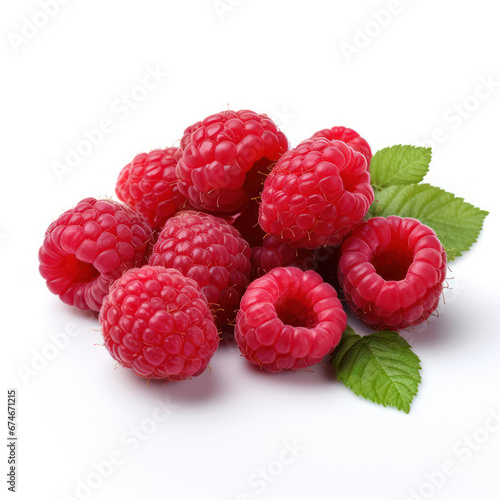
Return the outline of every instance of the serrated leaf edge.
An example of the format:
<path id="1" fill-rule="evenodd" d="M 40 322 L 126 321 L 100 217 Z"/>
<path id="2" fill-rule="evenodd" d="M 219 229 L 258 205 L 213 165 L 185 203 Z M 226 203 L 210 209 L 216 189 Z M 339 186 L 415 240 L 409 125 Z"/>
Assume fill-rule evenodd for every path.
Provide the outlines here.
<path id="1" fill-rule="evenodd" d="M 396 332 L 392 331 L 388 331 L 376 332 L 370 335 L 365 336 L 361 336 L 355 333 L 353 329 L 349 327 L 351 331 L 349 335 L 358 337 L 343 353 L 341 361 L 350 350 L 359 345 L 357 352 L 353 354 L 352 360 L 346 375 L 340 374 L 334 366 L 336 376 L 338 380 L 342 382 L 357 395 L 371 401 L 384 407 L 390 406 L 395 408 L 408 414 L 410 410 L 410 406 L 414 398 L 418 392 L 418 387 L 422 380 L 419 370 L 421 370 L 421 360 L 411 349 L 410 344 Z M 409 401 L 404 401 L 404 397 L 392 380 L 392 378 L 384 368 L 382 364 L 378 361 L 377 357 L 365 339 L 374 336 L 383 342 L 388 339 L 380 336 L 381 333 L 394 333 L 397 337 L 399 350 L 405 349 L 409 350 L 411 355 L 415 358 L 417 371 L 417 375 L 415 378 L 407 373 L 405 374 L 414 380 L 416 385 L 414 390 L 401 382 L 407 389 L 410 396 L 412 396 Z M 379 393 L 376 394 L 380 401 L 375 400 L 362 390 L 358 390 L 348 383 L 348 379 L 351 374 L 360 351 L 364 346 L 369 351 L 381 370 L 392 384 L 399 395 L 400 404 L 391 404 L 383 401 L 384 397 L 380 397 Z M 404 361 L 399 360 L 400 363 L 407 366 L 412 369 L 416 367 Z M 332 365 L 337 354 L 339 350 L 335 350 L 332 359 Z M 335 363 L 340 370 L 340 363 Z M 363 375 L 366 368 L 367 367 L 363 367 Z"/>

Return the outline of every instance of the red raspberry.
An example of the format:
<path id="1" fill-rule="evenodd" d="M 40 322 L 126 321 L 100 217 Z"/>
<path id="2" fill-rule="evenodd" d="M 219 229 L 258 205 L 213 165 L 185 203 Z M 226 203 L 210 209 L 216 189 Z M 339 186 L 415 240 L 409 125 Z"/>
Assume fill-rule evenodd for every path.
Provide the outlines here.
<path id="1" fill-rule="evenodd" d="M 255 279 L 262 276 L 275 268 L 291 266 L 295 267 L 302 268 L 306 260 L 309 260 L 310 255 L 308 251 L 304 249 L 300 249 L 292 248 L 281 242 L 275 237 L 271 235 L 264 239 L 262 246 L 254 247 L 251 248 L 251 258 L 252 278 Z"/>
<path id="2" fill-rule="evenodd" d="M 112 357 L 122 365 L 131 369 L 141 377 L 174 381 L 199 375 L 205 370 L 219 343 L 218 333 L 206 299 L 195 280 L 184 277 L 178 270 L 159 267 L 145 266 L 139 269 L 130 270 L 112 284 L 109 295 L 105 298 L 100 317 L 105 345 Z"/>
<path id="3" fill-rule="evenodd" d="M 224 328 L 234 319 L 241 297 L 247 286 L 250 274 L 250 249 L 248 244 L 236 229 L 220 218 L 208 214 L 191 211 L 184 211 L 169 219 L 162 230 L 154 247 L 149 263 L 179 270 L 186 276 L 195 280 L 200 286 L 215 311 L 219 328 Z"/>
<path id="4" fill-rule="evenodd" d="M 265 181 L 259 213 L 259 222 L 263 230 L 274 235 L 281 241 L 295 247 L 304 247 L 312 249 L 322 246 L 336 246 L 348 235 L 354 225 L 362 220 L 374 199 L 373 191 L 370 185 L 370 175 L 366 169 L 366 158 L 342 142 L 323 139 L 305 140 L 296 148 L 283 155 Z"/>
<path id="5" fill-rule="evenodd" d="M 243 297 L 236 321 L 235 336 L 241 351 L 248 360 L 271 372 L 304 368 L 319 362 L 336 347 L 346 326 L 346 315 L 334 289 L 323 281 L 319 275 L 311 270 L 305 272 L 292 267 L 274 269 L 264 276 L 252 282 Z"/>
<path id="6" fill-rule="evenodd" d="M 161 229 L 167 219 L 179 211 L 186 208 L 187 198 L 180 193 L 177 185 L 176 168 L 177 162 L 174 158 L 178 148 L 168 148 L 164 150 L 157 149 L 150 152 L 138 154 L 131 163 L 125 166 L 119 175 L 116 187 L 117 197 L 146 217 L 153 229 Z"/>
<path id="7" fill-rule="evenodd" d="M 331 140 L 338 140 L 343 142 L 350 146 L 355 151 L 357 151 L 364 155 L 367 161 L 367 167 L 369 167 L 372 156 L 371 148 L 366 140 L 360 136 L 357 132 L 352 129 L 341 126 L 337 126 L 329 129 L 324 129 L 315 133 L 310 139 L 324 138 Z"/>
<path id="8" fill-rule="evenodd" d="M 65 212 L 47 228 L 43 244 L 39 251 L 40 272 L 51 292 L 59 296 L 63 302 L 83 310 L 100 311 L 104 296 L 108 294 L 110 283 L 122 275 L 125 270 L 143 265 L 152 235 L 152 231 L 146 219 L 129 208 L 113 201 L 87 198 L 80 202 L 72 209 Z"/>
<path id="9" fill-rule="evenodd" d="M 263 175 L 259 171 L 265 173 L 266 167 L 277 160 L 288 148 L 288 140 L 269 117 L 247 110 L 235 111 L 226 111 L 211 116 L 187 128 L 181 141 L 182 154 L 178 153 L 179 161 L 177 167 L 178 184 L 180 192 L 190 199 L 191 204 L 197 209 L 215 212 L 234 212 L 247 203 L 248 199 L 257 196 Z"/>
<path id="10" fill-rule="evenodd" d="M 391 216 L 386 219 L 381 217 L 372 218 L 355 228 L 351 236 L 342 244 L 339 268 L 339 278 L 348 302 L 355 313 L 368 325 L 379 330 L 398 330 L 419 324 L 426 320 L 437 307 L 446 275 L 446 253 L 434 231 L 415 219 Z"/>

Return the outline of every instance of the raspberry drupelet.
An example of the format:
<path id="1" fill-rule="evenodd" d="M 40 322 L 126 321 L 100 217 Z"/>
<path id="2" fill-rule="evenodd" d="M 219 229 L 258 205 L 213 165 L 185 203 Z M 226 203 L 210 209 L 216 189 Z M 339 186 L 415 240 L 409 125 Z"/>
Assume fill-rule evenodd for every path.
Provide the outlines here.
<path id="1" fill-rule="evenodd" d="M 92 198 L 85 198 L 72 209 L 65 212 L 48 227 L 43 243 L 39 251 L 39 269 L 50 291 L 59 296 L 63 302 L 81 309 L 99 312 L 103 299 L 108 292 L 111 282 L 121 276 L 125 270 L 144 265 L 152 236 L 152 230 L 145 218 L 128 207 L 119 203 L 108 200 L 99 200 Z"/>
<path id="2" fill-rule="evenodd" d="M 116 361 L 126 368 L 131 368 L 137 375 L 149 379 L 164 379 L 168 381 L 175 381 L 199 375 L 205 370 L 219 343 L 219 336 L 207 300 L 194 280 L 184 277 L 178 270 L 159 267 L 145 266 L 139 269 L 130 270 L 112 284 L 109 295 L 105 298 L 100 317 L 105 346 Z"/>
<path id="3" fill-rule="evenodd" d="M 235 337 L 242 353 L 250 362 L 272 372 L 305 368 L 319 362 L 336 347 L 346 326 L 346 315 L 334 289 L 323 281 L 319 275 L 313 271 L 304 272 L 294 267 L 284 267 L 274 269 L 262 277 L 252 282 L 243 297 L 236 321 Z"/>
<path id="4" fill-rule="evenodd" d="M 415 219 L 391 216 L 387 218 L 379 217 L 372 218 L 356 227 L 349 238 L 342 244 L 339 268 L 339 278 L 346 298 L 353 311 L 368 325 L 377 330 L 398 330 L 417 325 L 425 321 L 438 306 L 446 274 L 447 259 L 445 250 L 433 230 Z"/>
<path id="5" fill-rule="evenodd" d="M 302 247 L 313 249 L 323 246 L 337 246 L 350 232 L 353 226 L 362 221 L 374 199 L 373 189 L 370 184 L 370 175 L 367 170 L 365 157 L 341 141 L 331 141 L 320 139 L 302 141 L 296 149 L 290 150 L 282 156 L 265 181 L 259 211 L 259 223 L 264 231 L 275 236 L 282 242 L 294 247 Z"/>
<path id="6" fill-rule="evenodd" d="M 237 211 L 248 203 L 249 199 L 258 196 L 262 179 L 266 172 L 268 166 L 276 162 L 289 147 L 287 138 L 269 117 L 247 110 L 227 111 L 212 115 L 186 129 L 178 153 L 177 176 L 179 180 L 178 186 L 181 193 L 188 198 L 193 207 L 203 211 L 229 213 Z"/>

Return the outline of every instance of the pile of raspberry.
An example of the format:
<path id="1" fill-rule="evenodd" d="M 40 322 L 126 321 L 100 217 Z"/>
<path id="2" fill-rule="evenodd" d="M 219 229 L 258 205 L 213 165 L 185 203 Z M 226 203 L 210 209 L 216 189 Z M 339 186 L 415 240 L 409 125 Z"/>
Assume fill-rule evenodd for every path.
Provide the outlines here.
<path id="1" fill-rule="evenodd" d="M 291 149 L 286 136 L 268 116 L 247 110 L 219 112 L 186 128 L 178 146 L 139 154 L 120 171 L 115 190 L 118 200 L 85 198 L 49 225 L 39 252 L 40 272 L 50 290 L 65 303 L 98 315 L 106 348 L 118 363 L 147 379 L 176 381 L 200 375 L 208 366 L 222 338 L 234 336 L 244 358 L 271 372 L 305 368 L 320 362 L 337 347 L 348 318 L 338 295 L 343 295 L 352 312 L 373 329 L 399 330 L 421 324 L 437 308 L 446 273 L 446 254 L 434 231 L 416 220 L 396 217 L 364 219 L 374 199 L 369 170 L 372 155 L 369 143 L 351 128 L 337 127 L 321 130 Z"/>

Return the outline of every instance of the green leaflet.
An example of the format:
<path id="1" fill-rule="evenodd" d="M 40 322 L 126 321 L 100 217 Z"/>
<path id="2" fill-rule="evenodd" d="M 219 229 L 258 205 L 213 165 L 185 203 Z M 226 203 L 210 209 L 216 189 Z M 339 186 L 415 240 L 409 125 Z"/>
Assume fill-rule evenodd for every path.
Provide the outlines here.
<path id="1" fill-rule="evenodd" d="M 392 185 L 405 185 L 420 182 L 428 172 L 432 154 L 431 148 L 418 147 L 407 145 L 398 145 L 385 148 L 376 153 L 371 160 L 370 166 L 371 182 L 374 190 L 379 190 Z"/>
<path id="2" fill-rule="evenodd" d="M 389 331 L 378 332 L 362 337 L 356 334 L 348 325 L 342 336 L 341 342 L 334 353 L 331 364 L 339 381 L 341 381 L 356 394 L 384 406 L 393 406 L 408 414 L 410 410 L 410 404 L 417 393 L 421 379 L 419 371 L 421 367 L 419 358 L 413 353 L 410 346 L 397 332 Z"/>

